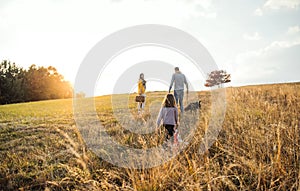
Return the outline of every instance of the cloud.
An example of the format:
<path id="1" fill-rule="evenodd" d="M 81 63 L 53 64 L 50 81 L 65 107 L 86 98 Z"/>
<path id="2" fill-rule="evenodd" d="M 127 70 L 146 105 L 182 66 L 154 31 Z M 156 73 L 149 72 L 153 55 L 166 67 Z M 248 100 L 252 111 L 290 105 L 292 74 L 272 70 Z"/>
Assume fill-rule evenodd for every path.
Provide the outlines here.
<path id="1" fill-rule="evenodd" d="M 215 18 L 216 14 L 211 0 L 207 0 L 199 2 L 195 0 L 190 1 L 156 0 L 147 1 L 135 0 L 126 1 L 124 0 L 105 0 L 101 1 L 95 0 L 89 0 L 87 3 L 80 0 L 66 0 L 62 1 L 46 0 L 42 1 L 36 0 L 25 1 L 19 0 L 6 1 L 5 6 L 1 0 L 0 7 L 0 50 L 2 59 L 9 59 L 24 67 L 27 67 L 32 64 L 43 65 L 52 65 L 62 72 L 67 79 L 72 81 L 75 77 L 78 67 L 86 54 L 91 48 L 96 43 L 107 35 L 123 28 L 135 25 L 152 23 L 173 26 L 179 28 L 184 24 L 186 20 L 200 17 L 207 18 Z"/>
<path id="2" fill-rule="evenodd" d="M 254 14 L 258 16 L 262 16 L 264 12 L 268 11 L 269 10 L 289 9 L 298 9 L 300 5 L 300 0 L 269 0 L 261 7 L 257 8 L 254 12 Z"/>
<path id="3" fill-rule="evenodd" d="M 300 81 L 298 71 L 300 70 L 299 59 L 300 61 L 300 56 L 298 53 L 300 50 L 300 38 L 298 37 L 297 39 L 293 39 L 282 41 L 275 41 L 271 43 L 265 47 L 258 50 L 248 51 L 240 54 L 236 57 L 235 62 L 236 66 L 232 75 L 232 80 L 235 85 L 255 84 L 264 83 L 274 83 L 294 81 Z"/>
<path id="4" fill-rule="evenodd" d="M 261 8 L 257 8 L 254 13 L 254 15 L 261 16 L 263 15 L 263 10 Z"/>
<path id="5" fill-rule="evenodd" d="M 202 0 L 200 1 L 193 1 L 196 7 L 198 7 L 196 14 L 198 16 L 206 18 L 216 18 L 217 16 L 217 14 L 215 6 L 213 4 L 212 0 Z"/>
<path id="6" fill-rule="evenodd" d="M 298 0 L 269 0 L 262 6 L 267 9 L 271 9 L 275 10 L 283 8 L 292 9 L 298 9 L 299 5 L 300 5 L 300 1 Z"/>
<path id="7" fill-rule="evenodd" d="M 174 7 L 178 8 L 177 13 L 179 15 L 183 13 L 186 13 L 185 18 L 192 17 L 214 18 L 217 16 L 216 9 L 213 3 L 213 0 L 200 0 L 202 1 L 192 0 L 180 1 L 166 0 L 162 1 L 158 0 L 143 0 L 145 1 L 135 0 L 128 1 L 122 0 L 109 0 L 112 2 L 117 4 L 118 3 L 126 6 L 130 5 L 134 7 L 137 9 L 142 7 L 146 7 L 148 8 L 153 6 L 153 9 L 149 9 L 156 15 L 160 9 L 164 9 L 164 14 L 161 14 L 164 16 L 174 9 Z M 150 10 L 148 9 L 147 8 L 146 12 Z M 152 15 L 154 14 L 149 14 Z"/>
<path id="8" fill-rule="evenodd" d="M 300 38 L 297 38 L 299 39 L 288 41 L 274 41 L 267 46 L 258 50 L 249 51 L 239 54 L 236 58 L 236 62 L 238 65 L 242 65 L 245 61 L 252 58 L 257 57 L 265 56 L 266 55 L 271 54 L 276 51 L 289 48 L 300 45 Z"/>
<path id="9" fill-rule="evenodd" d="M 292 26 L 291 28 L 290 26 L 287 32 L 288 35 L 292 35 L 296 34 L 300 32 L 300 27 L 298 26 Z"/>
<path id="10" fill-rule="evenodd" d="M 235 59 L 232 65 L 234 65 L 232 75 L 233 79 L 232 80 L 234 85 L 256 84 L 265 83 L 275 83 L 295 81 L 300 81 L 298 71 L 300 71 L 300 67 L 299 63 L 300 59 L 300 35 L 299 26 L 291 26 L 286 30 L 287 32 L 282 34 L 280 38 L 282 40 L 275 40 L 262 48 L 256 50 L 248 51 L 238 54 Z M 249 35 L 251 37 L 259 36 L 259 34 Z M 248 36 L 245 34 L 244 38 Z"/>
<path id="11" fill-rule="evenodd" d="M 299 45 L 300 44 L 300 40 L 298 37 L 298 39 L 291 41 L 275 41 L 273 42 L 268 46 L 261 50 L 262 53 L 265 53 L 273 50 L 277 50 L 281 49 L 288 48 Z"/>
<path id="12" fill-rule="evenodd" d="M 262 39 L 262 38 L 259 34 L 258 32 L 253 33 L 255 34 L 251 34 L 245 33 L 243 36 L 243 37 L 245 40 L 256 41 Z"/>

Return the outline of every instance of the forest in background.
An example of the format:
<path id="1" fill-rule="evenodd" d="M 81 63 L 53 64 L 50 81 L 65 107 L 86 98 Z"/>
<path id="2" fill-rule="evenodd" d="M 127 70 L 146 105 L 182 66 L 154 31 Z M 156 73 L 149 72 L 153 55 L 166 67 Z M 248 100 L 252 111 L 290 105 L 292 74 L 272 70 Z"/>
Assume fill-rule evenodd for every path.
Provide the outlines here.
<path id="1" fill-rule="evenodd" d="M 65 81 L 63 76 L 59 74 L 56 68 L 52 66 L 47 67 L 32 65 L 27 69 L 18 66 L 14 63 L 7 60 L 3 60 L 0 65 L 0 104 L 6 104 L 24 102 L 45 100 L 67 98 L 72 98 L 73 90 L 71 84 L 67 81 Z"/>

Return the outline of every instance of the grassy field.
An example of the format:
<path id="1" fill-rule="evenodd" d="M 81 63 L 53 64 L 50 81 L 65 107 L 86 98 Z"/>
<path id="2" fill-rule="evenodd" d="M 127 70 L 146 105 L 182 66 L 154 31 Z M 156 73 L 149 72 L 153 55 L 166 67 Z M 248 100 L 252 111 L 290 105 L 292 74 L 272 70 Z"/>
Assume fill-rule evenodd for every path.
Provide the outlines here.
<path id="1" fill-rule="evenodd" d="M 199 92 L 199 96 L 202 101 L 202 105 L 197 130 L 188 146 L 170 161 L 157 167 L 136 169 L 118 167 L 101 159 L 87 148 L 76 126 L 73 113 L 72 100 L 56 100 L 6 105 L 0 106 L 0 190 L 294 190 L 300 190 L 300 99 L 300 83 L 292 83 L 288 84 L 281 84 L 226 88 L 226 115 L 217 141 L 203 154 L 198 153 L 205 130 L 209 124 L 211 103 L 210 92 Z M 114 115 L 111 105 L 111 96 L 102 96 L 95 99 L 97 114 L 101 123 L 109 134 L 117 139 L 120 143 L 139 148 L 145 148 L 159 144 L 164 135 L 164 131 L 155 131 L 155 133 L 143 135 L 133 134 L 121 127 Z M 147 93 L 149 97 L 146 103 L 161 102 L 164 92 Z M 118 104 L 118 109 L 127 108 L 135 115 L 135 104 L 131 102 L 127 104 Z M 139 122 L 140 118 L 136 118 L 136 124 L 144 124 Z M 149 117 L 147 112 L 145 118 Z M 151 123 L 144 123 L 151 126 Z"/>

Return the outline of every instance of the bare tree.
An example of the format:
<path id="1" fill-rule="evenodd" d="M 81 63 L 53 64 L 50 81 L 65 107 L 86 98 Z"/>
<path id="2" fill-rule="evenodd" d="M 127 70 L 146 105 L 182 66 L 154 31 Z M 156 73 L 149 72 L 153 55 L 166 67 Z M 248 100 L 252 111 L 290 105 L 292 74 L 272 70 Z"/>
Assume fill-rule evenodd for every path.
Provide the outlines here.
<path id="1" fill-rule="evenodd" d="M 208 80 L 207 78 L 205 85 L 207 87 L 211 87 L 217 85 L 219 85 L 223 83 L 227 83 L 231 81 L 231 75 L 229 74 L 227 74 L 227 72 L 223 70 L 214 70 L 216 71 L 212 71 L 208 76 Z"/>

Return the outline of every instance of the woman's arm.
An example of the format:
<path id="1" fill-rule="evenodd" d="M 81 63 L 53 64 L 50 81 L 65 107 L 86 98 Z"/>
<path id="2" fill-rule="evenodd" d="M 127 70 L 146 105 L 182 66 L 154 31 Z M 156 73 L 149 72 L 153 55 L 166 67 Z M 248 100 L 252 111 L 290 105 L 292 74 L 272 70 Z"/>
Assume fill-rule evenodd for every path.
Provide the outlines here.
<path id="1" fill-rule="evenodd" d="M 142 89 L 141 85 L 142 87 L 142 83 L 140 79 L 138 82 L 138 94 L 141 95 L 142 94 L 141 90 L 142 92 L 141 88 Z"/>

